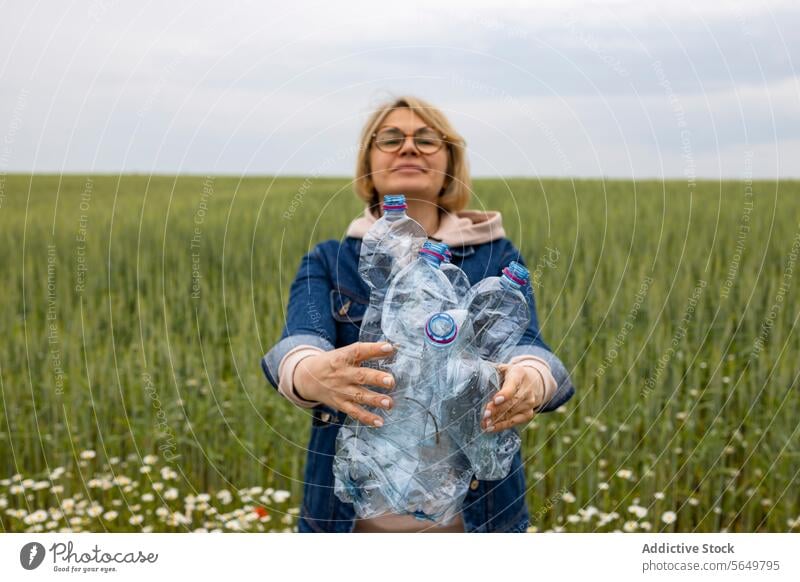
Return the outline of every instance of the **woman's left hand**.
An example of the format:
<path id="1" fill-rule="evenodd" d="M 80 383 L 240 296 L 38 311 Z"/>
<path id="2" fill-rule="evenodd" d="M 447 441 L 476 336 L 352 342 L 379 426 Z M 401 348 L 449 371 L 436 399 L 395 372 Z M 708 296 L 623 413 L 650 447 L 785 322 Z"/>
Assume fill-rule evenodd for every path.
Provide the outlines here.
<path id="1" fill-rule="evenodd" d="M 483 414 L 482 427 L 488 432 L 498 432 L 530 421 L 535 415 L 534 409 L 539 407 L 543 402 L 545 391 L 545 385 L 542 375 L 536 368 L 520 365 L 498 364 L 496 366 L 501 375 L 502 381 L 501 389 L 487 406 Z"/>

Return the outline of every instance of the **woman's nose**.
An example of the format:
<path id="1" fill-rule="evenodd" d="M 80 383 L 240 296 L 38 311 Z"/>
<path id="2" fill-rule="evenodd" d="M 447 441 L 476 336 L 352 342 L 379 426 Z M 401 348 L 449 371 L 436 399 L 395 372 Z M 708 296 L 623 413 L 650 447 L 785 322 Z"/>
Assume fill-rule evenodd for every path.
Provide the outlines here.
<path id="1" fill-rule="evenodd" d="M 405 136 L 405 138 L 402 146 L 398 153 L 400 155 L 410 154 L 418 155 L 419 153 L 414 142 L 413 136 Z"/>

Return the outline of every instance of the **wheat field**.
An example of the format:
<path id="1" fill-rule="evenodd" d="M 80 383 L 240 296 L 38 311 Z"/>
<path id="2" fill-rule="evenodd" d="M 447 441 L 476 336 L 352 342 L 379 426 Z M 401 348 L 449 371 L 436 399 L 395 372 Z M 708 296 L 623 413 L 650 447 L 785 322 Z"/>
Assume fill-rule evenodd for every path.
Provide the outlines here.
<path id="1" fill-rule="evenodd" d="M 293 531 L 300 502 L 309 416 L 280 398 L 261 374 L 260 358 L 279 338 L 289 288 L 302 255 L 320 241 L 340 237 L 362 208 L 346 178 L 9 175 L 0 184 L 0 248 L 4 293 L 0 315 L 0 527 L 2 531 Z M 543 337 L 569 368 L 577 393 L 562 409 L 536 417 L 522 432 L 533 531 L 791 531 L 800 529 L 800 436 L 798 432 L 798 255 L 800 251 L 800 182 L 768 182 L 476 179 L 471 208 L 501 210 L 508 237 L 518 246 L 531 271 Z"/>

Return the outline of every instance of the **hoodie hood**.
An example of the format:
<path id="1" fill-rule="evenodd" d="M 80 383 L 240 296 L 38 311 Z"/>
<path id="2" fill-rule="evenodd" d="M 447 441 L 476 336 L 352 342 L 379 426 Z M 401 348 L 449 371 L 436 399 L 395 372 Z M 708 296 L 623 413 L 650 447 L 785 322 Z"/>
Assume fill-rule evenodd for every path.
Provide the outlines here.
<path id="1" fill-rule="evenodd" d="M 496 211 L 461 210 L 453 213 L 442 210 L 440 214 L 440 221 L 438 229 L 435 233 L 429 234 L 429 238 L 445 243 L 452 247 L 459 247 L 484 243 L 505 237 L 501 213 Z M 366 207 L 362 216 L 353 220 L 347 229 L 346 236 L 361 239 L 376 221 L 377 217 Z"/>

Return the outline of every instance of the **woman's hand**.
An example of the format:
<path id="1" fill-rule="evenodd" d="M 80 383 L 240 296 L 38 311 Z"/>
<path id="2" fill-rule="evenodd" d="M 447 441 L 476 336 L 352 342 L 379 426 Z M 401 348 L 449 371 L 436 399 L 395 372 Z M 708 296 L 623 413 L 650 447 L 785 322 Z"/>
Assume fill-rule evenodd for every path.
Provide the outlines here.
<path id="1" fill-rule="evenodd" d="M 394 387 L 395 381 L 392 375 L 373 369 L 360 366 L 361 362 L 388 356 L 395 350 L 393 344 L 382 342 L 357 342 L 347 346 L 302 359 L 295 369 L 293 381 L 296 393 L 304 399 L 319 402 L 344 413 L 366 425 L 379 427 L 384 424 L 380 417 L 365 410 L 362 405 L 391 409 L 393 403 L 391 397 L 366 389 L 365 384 L 390 388 Z"/>
<path id="2" fill-rule="evenodd" d="M 497 368 L 503 379 L 502 387 L 485 409 L 482 422 L 483 428 L 488 432 L 498 432 L 529 421 L 535 416 L 535 409 L 543 403 L 545 392 L 544 380 L 541 374 L 536 368 L 520 365 L 498 364 Z"/>

